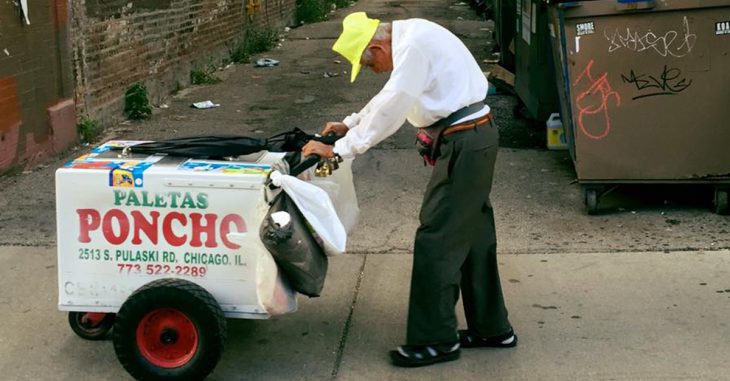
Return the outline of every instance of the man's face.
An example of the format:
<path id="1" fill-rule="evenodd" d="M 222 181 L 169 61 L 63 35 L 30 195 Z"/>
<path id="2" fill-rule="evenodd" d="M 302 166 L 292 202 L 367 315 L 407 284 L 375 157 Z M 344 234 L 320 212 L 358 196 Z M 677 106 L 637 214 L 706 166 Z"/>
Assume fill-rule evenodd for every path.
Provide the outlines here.
<path id="1" fill-rule="evenodd" d="M 367 48 L 368 54 L 363 55 L 361 62 L 362 66 L 370 68 L 373 72 L 378 73 L 388 72 L 393 70 L 391 46 L 390 41 L 372 41 Z"/>

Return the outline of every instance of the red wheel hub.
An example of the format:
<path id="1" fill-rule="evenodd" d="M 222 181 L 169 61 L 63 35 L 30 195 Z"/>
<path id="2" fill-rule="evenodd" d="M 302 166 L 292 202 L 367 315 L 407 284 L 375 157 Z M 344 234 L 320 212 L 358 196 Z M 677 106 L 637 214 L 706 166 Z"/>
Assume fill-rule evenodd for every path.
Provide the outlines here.
<path id="1" fill-rule="evenodd" d="M 99 326 L 106 317 L 108 315 L 105 313 L 99 313 L 89 312 L 81 315 L 81 324 L 89 328 L 95 328 Z"/>
<path id="2" fill-rule="evenodd" d="M 157 367 L 166 368 L 176 368 L 187 364 L 194 356 L 198 348 L 199 340 L 197 328 L 191 320 L 182 312 L 171 308 L 155 309 L 143 317 L 137 326 L 136 339 L 140 352 L 144 358 Z"/>

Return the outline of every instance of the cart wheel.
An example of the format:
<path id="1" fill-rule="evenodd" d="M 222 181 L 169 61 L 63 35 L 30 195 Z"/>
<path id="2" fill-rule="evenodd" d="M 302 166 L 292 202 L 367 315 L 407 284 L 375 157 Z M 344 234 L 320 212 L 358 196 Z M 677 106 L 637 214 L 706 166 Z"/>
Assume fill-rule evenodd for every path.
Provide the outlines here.
<path id="1" fill-rule="evenodd" d="M 69 324 L 74 332 L 80 337 L 87 340 L 97 341 L 98 340 L 104 340 L 114 324 L 115 318 L 115 314 L 107 313 L 77 312 L 68 312 L 68 318 Z"/>
<path id="2" fill-rule="evenodd" d="M 715 213 L 722 215 L 726 215 L 730 214 L 730 207 L 728 203 L 729 201 L 728 193 L 729 193 L 728 189 L 716 188 L 715 190 L 714 201 Z"/>
<path id="3" fill-rule="evenodd" d="M 586 188 L 584 192 L 585 205 L 587 213 L 590 215 L 596 214 L 598 210 L 598 190 L 594 188 Z"/>
<path id="4" fill-rule="evenodd" d="M 226 323 L 222 310 L 211 294 L 196 284 L 182 279 L 162 279 L 150 283 L 139 289 L 127 299 L 118 312 L 114 326 L 113 337 L 114 346 L 117 357 L 126 370 L 135 378 L 141 380 L 202 380 L 213 370 L 222 355 L 226 333 Z"/>

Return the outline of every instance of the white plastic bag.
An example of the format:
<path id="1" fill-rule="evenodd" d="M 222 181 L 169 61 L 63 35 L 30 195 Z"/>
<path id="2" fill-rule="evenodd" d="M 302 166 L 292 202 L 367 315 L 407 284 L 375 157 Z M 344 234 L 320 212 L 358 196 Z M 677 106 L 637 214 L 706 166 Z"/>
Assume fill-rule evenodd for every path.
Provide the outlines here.
<path id="1" fill-rule="evenodd" d="M 345 159 L 339 166 L 337 170 L 333 171 L 331 176 L 325 177 L 311 177 L 311 183 L 321 188 L 327 192 L 334 205 L 337 214 L 347 233 L 350 233 L 357 223 L 359 216 L 359 209 L 355 191 L 351 167 L 353 159 Z"/>
<path id="2" fill-rule="evenodd" d="M 339 218 L 328 193 L 321 188 L 292 176 L 284 175 L 277 171 L 273 171 L 269 177 L 275 186 L 280 187 L 287 193 L 297 206 L 308 223 L 323 242 L 323 249 L 328 256 L 338 255 L 345 252 L 347 235 L 345 228 Z"/>
<path id="3" fill-rule="evenodd" d="M 256 292 L 258 303 L 269 315 L 280 315 L 296 311 L 298 306 L 296 296 L 296 292 L 289 285 L 282 275 L 276 263 L 271 255 L 262 244 L 259 248 L 254 248 L 250 251 L 255 255 L 256 271 L 255 276 Z M 226 236 L 230 241 L 242 245 L 248 245 L 251 243 L 246 239 L 247 233 L 230 233 Z"/>
<path id="4" fill-rule="evenodd" d="M 257 273 L 256 277 L 257 293 L 259 302 L 270 315 L 280 315 L 296 311 L 297 307 L 296 292 L 291 288 L 283 277 L 275 262 L 269 253 L 264 250 L 258 250 Z"/>

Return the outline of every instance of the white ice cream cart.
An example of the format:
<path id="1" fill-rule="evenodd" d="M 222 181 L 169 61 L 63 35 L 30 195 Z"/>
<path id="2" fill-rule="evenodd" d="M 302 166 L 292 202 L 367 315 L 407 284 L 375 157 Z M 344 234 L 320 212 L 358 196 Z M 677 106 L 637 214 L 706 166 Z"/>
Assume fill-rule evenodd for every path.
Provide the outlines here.
<path id="1" fill-rule="evenodd" d="M 259 237 L 259 227 L 268 210 L 272 195 L 267 180 L 273 168 L 285 168 L 285 153 L 263 151 L 230 160 L 203 160 L 160 155 L 121 154 L 116 148 L 136 145 L 135 141 L 111 141 L 68 163 L 56 172 L 59 310 L 68 311 L 71 328 L 85 339 L 103 339 L 112 328 L 114 347 L 120 362 L 137 379 L 201 379 L 211 372 L 221 355 L 226 334 L 226 318 L 262 319 L 297 310 L 296 293 L 290 289 Z M 341 176 L 312 179 L 336 200 L 343 186 L 353 193 L 350 166 L 343 166 Z M 337 184 L 343 177 L 348 184 Z"/>

